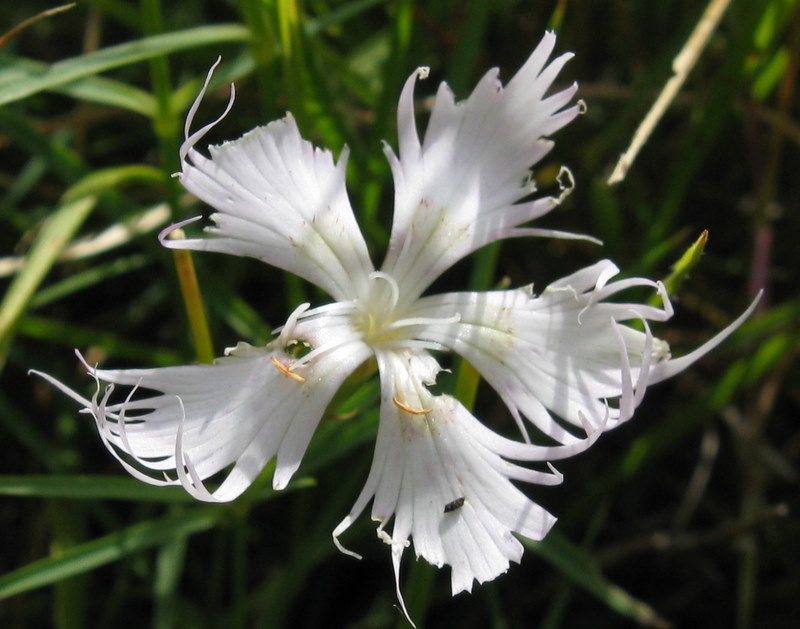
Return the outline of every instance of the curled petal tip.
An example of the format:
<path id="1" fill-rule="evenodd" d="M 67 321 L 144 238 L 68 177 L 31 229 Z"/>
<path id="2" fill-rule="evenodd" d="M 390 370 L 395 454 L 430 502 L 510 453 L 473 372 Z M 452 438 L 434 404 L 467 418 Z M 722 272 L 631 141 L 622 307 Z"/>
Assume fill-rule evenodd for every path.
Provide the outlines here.
<path id="1" fill-rule="evenodd" d="M 607 404 L 606 409 L 601 423 L 596 426 L 592 423 L 582 411 L 578 411 L 578 418 L 582 427 L 586 434 L 586 440 L 589 444 L 594 443 L 607 428 L 609 425 L 610 412 Z"/>
<path id="2" fill-rule="evenodd" d="M 170 235 L 188 225 L 202 219 L 202 216 L 196 216 L 173 224 L 160 231 L 158 235 L 158 239 L 161 245 L 168 248 L 178 248 L 179 240 L 181 239 L 176 239 L 170 240 Z"/>
<path id="3" fill-rule="evenodd" d="M 747 309 L 726 327 L 702 345 L 686 355 L 657 363 L 651 367 L 648 383 L 653 384 L 670 378 L 683 371 L 715 348 L 725 340 L 735 331 L 753 314 L 763 295 L 763 290 L 760 290 Z"/>
<path id="4" fill-rule="evenodd" d="M 552 474 L 557 480 L 557 484 L 563 483 L 564 478 L 564 474 L 559 471 L 555 467 L 552 463 L 548 461 L 547 466 Z"/>
<path id="5" fill-rule="evenodd" d="M 216 68 L 221 61 L 219 56 L 209 70 L 203 85 L 198 95 L 194 101 L 188 113 L 184 128 L 184 133 L 185 139 L 179 150 L 179 156 L 182 163 L 196 143 L 210 130 L 226 117 L 233 105 L 235 100 L 235 86 L 231 82 L 231 89 L 228 103 L 222 114 L 215 120 L 190 135 L 191 126 Z"/>
<path id="6" fill-rule="evenodd" d="M 342 543 L 339 540 L 339 534 L 343 531 L 334 530 L 332 537 L 334 544 L 339 551 L 344 554 L 359 560 L 363 559 L 361 555 L 344 547 Z"/>

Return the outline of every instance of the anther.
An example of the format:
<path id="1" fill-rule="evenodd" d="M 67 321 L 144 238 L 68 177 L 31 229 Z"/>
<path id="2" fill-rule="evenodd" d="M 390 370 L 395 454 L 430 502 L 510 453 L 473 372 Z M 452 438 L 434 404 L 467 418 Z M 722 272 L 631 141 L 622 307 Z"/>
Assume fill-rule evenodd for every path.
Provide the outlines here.
<path id="1" fill-rule="evenodd" d="M 398 400 L 396 396 L 393 396 L 392 400 L 395 405 L 401 409 L 411 414 L 416 415 L 424 415 L 430 413 L 433 409 L 431 408 L 415 409 L 402 402 Z"/>
<path id="2" fill-rule="evenodd" d="M 292 371 L 285 365 L 274 356 L 276 355 L 271 355 L 270 358 L 273 365 L 281 372 L 288 377 L 298 382 L 302 383 L 306 381 L 306 379 L 300 375 Z"/>

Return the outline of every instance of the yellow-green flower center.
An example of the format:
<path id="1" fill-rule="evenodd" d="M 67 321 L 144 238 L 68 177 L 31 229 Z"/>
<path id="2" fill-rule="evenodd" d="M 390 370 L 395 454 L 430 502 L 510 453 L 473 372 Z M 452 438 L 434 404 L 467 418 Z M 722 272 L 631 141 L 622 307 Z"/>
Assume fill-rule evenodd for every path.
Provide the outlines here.
<path id="1" fill-rule="evenodd" d="M 398 312 L 398 303 L 400 299 L 399 287 L 395 279 L 390 275 L 380 272 L 371 273 L 370 279 L 384 281 L 373 281 L 368 295 L 359 304 L 359 312 L 356 316 L 356 327 L 362 332 L 364 340 L 367 344 L 374 345 L 389 343 L 400 340 L 406 337 L 401 325 L 397 325 L 403 315 Z"/>

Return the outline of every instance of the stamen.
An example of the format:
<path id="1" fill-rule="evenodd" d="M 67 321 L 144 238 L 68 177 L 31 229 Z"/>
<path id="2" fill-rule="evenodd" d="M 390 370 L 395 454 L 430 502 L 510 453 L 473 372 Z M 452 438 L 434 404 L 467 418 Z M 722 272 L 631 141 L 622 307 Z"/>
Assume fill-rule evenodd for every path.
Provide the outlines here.
<path id="1" fill-rule="evenodd" d="M 290 337 L 294 331 L 299 318 L 309 309 L 310 305 L 309 303 L 303 303 L 296 308 L 289 317 L 284 325 L 272 332 L 274 333 L 279 332 L 278 342 L 281 346 L 285 346 L 290 342 Z"/>
<path id="2" fill-rule="evenodd" d="M 391 304 L 389 308 L 390 311 L 394 309 L 399 300 L 399 286 L 396 280 L 389 274 L 379 271 L 375 271 L 369 274 L 369 279 L 383 279 L 389 284 L 391 292 Z"/>
<path id="3" fill-rule="evenodd" d="M 398 400 L 396 396 L 392 396 L 392 400 L 395 405 L 406 412 L 413 415 L 425 415 L 432 412 L 432 408 L 415 409 L 402 402 Z"/>
<path id="4" fill-rule="evenodd" d="M 461 316 L 459 312 L 449 317 L 416 317 L 397 320 L 385 327 L 389 330 L 419 325 L 432 325 L 458 323 L 461 321 Z"/>
<path id="5" fill-rule="evenodd" d="M 292 371 L 285 365 L 274 356 L 276 355 L 271 355 L 270 359 L 273 365 L 282 373 L 293 380 L 302 383 L 306 382 L 306 379 L 300 375 Z"/>
<path id="6" fill-rule="evenodd" d="M 336 302 L 313 308 L 302 313 L 298 318 L 305 320 L 312 319 L 320 316 L 337 315 L 349 315 L 357 310 L 356 303 L 352 301 Z M 278 328 L 274 331 L 278 331 L 282 328 Z"/>

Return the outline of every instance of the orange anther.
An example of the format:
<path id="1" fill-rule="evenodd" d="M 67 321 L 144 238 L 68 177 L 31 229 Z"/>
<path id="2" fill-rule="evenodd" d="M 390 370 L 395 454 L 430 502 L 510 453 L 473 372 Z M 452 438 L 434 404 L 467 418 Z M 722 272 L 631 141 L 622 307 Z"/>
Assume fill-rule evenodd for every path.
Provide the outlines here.
<path id="1" fill-rule="evenodd" d="M 430 413 L 433 409 L 431 408 L 415 409 L 402 402 L 398 400 L 396 396 L 393 396 L 392 400 L 394 404 L 403 410 L 411 414 L 416 415 L 424 415 Z"/>
<path id="2" fill-rule="evenodd" d="M 281 372 L 288 377 L 298 382 L 302 383 L 306 381 L 306 379 L 300 375 L 292 371 L 285 365 L 274 356 L 276 355 L 271 355 L 270 359 L 274 366 Z"/>

